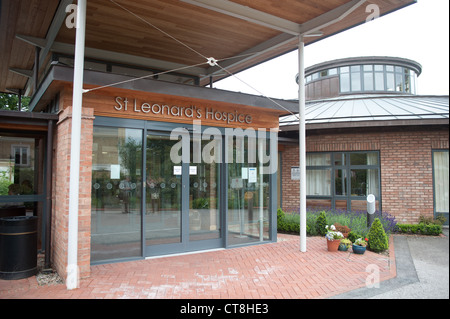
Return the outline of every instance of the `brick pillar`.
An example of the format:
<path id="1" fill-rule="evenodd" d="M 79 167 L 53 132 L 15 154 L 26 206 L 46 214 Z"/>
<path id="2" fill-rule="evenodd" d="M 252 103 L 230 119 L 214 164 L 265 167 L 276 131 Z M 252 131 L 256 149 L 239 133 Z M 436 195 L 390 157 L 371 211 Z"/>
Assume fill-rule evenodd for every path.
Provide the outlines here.
<path id="1" fill-rule="evenodd" d="M 71 129 L 72 119 L 72 108 L 68 107 L 60 113 L 56 132 L 54 162 L 55 160 L 54 179 L 54 184 L 52 226 L 52 265 L 62 278 L 66 278 L 68 235 L 69 198 L 70 166 Z M 82 112 L 81 135 L 80 172 L 79 199 L 78 254 L 78 265 L 80 268 L 80 278 L 86 277 L 90 277 L 90 249 L 91 227 L 91 179 L 92 161 L 93 127 L 93 108 L 83 108 Z"/>

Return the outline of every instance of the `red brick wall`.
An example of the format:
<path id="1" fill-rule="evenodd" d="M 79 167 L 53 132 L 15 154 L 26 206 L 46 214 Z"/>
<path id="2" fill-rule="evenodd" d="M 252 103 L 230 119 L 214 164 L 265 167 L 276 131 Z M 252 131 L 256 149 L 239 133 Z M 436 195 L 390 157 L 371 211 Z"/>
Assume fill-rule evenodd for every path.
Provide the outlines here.
<path id="1" fill-rule="evenodd" d="M 68 235 L 69 194 L 70 172 L 71 127 L 72 119 L 71 106 L 60 113 L 55 139 L 54 148 L 53 196 L 52 231 L 52 264 L 62 278 L 66 278 Z M 80 269 L 80 277 L 86 277 L 90 275 L 90 270 L 91 202 L 91 178 L 92 156 L 93 118 L 93 109 L 83 108 L 81 132 L 80 173 L 79 198 L 78 253 L 78 265 Z"/>
<path id="2" fill-rule="evenodd" d="M 432 166 L 432 149 L 449 149 L 449 134 L 448 129 L 428 128 L 417 128 L 385 132 L 368 132 L 358 131 L 354 133 L 344 132 L 307 135 L 307 152 L 361 151 L 379 151 L 381 162 L 381 185 L 382 207 L 384 211 L 394 215 L 399 223 L 417 223 L 420 215 L 433 217 L 433 189 Z M 297 146 L 284 145 L 280 149 L 282 153 L 282 206 L 286 209 L 298 206 L 299 182 L 291 180 L 291 166 L 298 166 L 299 151 Z"/>

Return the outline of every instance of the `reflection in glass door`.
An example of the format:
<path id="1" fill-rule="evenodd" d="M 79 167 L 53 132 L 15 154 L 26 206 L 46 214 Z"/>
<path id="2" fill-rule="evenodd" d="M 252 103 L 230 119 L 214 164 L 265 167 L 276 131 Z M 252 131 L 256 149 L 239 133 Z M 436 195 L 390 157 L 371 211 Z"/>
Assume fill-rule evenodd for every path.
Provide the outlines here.
<path id="1" fill-rule="evenodd" d="M 141 187 L 142 177 L 141 173 L 142 159 L 142 130 L 121 128 L 103 127 L 94 127 L 92 163 L 91 243 L 91 262 L 97 262 L 112 259 L 137 257 L 142 255 L 141 248 Z"/>
<path id="2" fill-rule="evenodd" d="M 181 243 L 182 239 L 181 235 L 182 219 L 181 211 L 182 207 L 182 181 L 181 166 L 177 166 L 171 161 L 170 154 L 171 149 L 178 141 L 170 140 L 169 136 L 161 135 L 147 135 L 146 178 L 145 240 L 147 246 L 166 244 L 172 244 Z"/>
<path id="3" fill-rule="evenodd" d="M 221 230 L 220 211 L 219 209 L 220 199 L 219 195 L 220 191 L 220 164 L 213 160 L 209 161 L 210 156 L 206 157 L 207 163 L 203 157 L 200 164 L 193 163 L 191 151 L 191 163 L 189 169 L 189 241 L 196 241 L 201 240 L 216 239 L 221 237 Z M 201 141 L 202 149 L 206 146 L 217 152 L 220 151 L 221 144 L 218 140 L 208 141 Z"/>
<path id="4" fill-rule="evenodd" d="M 220 188 L 220 162 L 200 159 L 193 160 L 193 144 L 192 140 L 185 145 L 178 140 L 171 140 L 168 135 L 151 133 L 147 135 L 146 158 L 146 175 L 145 240 L 148 255 L 162 254 L 218 247 L 221 243 Z M 179 157 L 185 152 L 190 155 L 190 163 L 174 163 L 170 153 L 177 148 Z M 201 141 L 202 150 L 207 143 L 209 148 L 220 153 L 221 141 Z"/>

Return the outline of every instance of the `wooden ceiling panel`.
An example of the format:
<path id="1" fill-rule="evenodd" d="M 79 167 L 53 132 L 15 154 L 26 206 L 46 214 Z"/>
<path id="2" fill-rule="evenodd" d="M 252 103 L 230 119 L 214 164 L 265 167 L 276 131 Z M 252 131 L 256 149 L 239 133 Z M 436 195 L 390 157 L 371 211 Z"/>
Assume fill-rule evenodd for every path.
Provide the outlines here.
<path id="1" fill-rule="evenodd" d="M 126 10 L 114 4 L 108 0 L 98 0 L 96 1 L 88 1 L 86 35 L 86 46 L 93 48 L 111 50 L 122 53 L 169 61 L 189 65 L 205 62 L 202 57 L 150 25 L 151 24 L 184 43 L 202 55 L 206 56 L 231 57 L 260 43 L 262 38 L 268 38 L 278 35 L 276 31 L 265 28 L 234 18 L 219 14 L 174 0 L 131 1 L 117 0 Z M 56 40 L 57 42 L 74 43 L 75 33 L 73 29 L 62 28 Z"/>
<path id="2" fill-rule="evenodd" d="M 168 62 L 184 65 L 194 65 L 205 61 L 204 57 L 223 59 L 258 50 L 262 52 L 250 58 L 230 65 L 230 70 L 234 73 L 297 48 L 297 40 L 294 35 L 211 10 L 179 0 L 87 0 L 86 48 L 103 50 L 102 59 L 108 60 L 108 51 L 123 54 L 119 56 L 128 62 L 137 57 L 144 57 L 153 63 Z M 0 22 L 0 91 L 4 91 L 8 88 L 24 88 L 27 78 L 10 72 L 9 68 L 30 69 L 34 66 L 34 46 L 15 38 L 16 35 L 25 35 L 44 39 L 54 18 L 61 0 L 2 0 Z M 233 3 L 251 8 L 298 24 L 302 24 L 351 2 L 350 0 L 229 0 Z M 415 0 L 370 0 L 340 22 L 323 29 L 324 37 L 331 35 L 364 22 L 368 14 L 365 10 L 368 4 L 377 4 L 383 14 L 413 3 Z M 71 51 L 71 46 L 58 45 L 63 44 L 75 45 L 75 29 L 68 29 L 63 22 L 55 40 L 60 50 Z M 204 64 L 205 74 L 211 74 L 215 69 Z M 316 42 L 319 38 L 305 38 L 306 44 Z M 148 67 L 158 68 L 157 64 Z M 179 42 L 167 35 L 175 37 Z"/>
<path id="3" fill-rule="evenodd" d="M 30 69 L 34 66 L 34 46 L 14 38 L 18 34 L 23 34 L 41 38 L 45 38 L 59 2 L 58 0 L 48 0 L 44 1 L 38 0 L 1 0 L 0 33 L 0 92 L 5 92 L 7 88 L 19 89 L 23 89 L 27 81 L 26 77 L 18 75 L 10 71 L 9 68 Z"/>
<path id="4" fill-rule="evenodd" d="M 306 0 L 301 1 L 295 0 L 257 0 L 259 1 L 251 0 L 233 0 L 231 1 L 251 8 L 260 11 L 280 17 L 287 20 L 301 24 L 319 16 L 324 13 L 332 10 L 348 2 L 348 0 L 334 0 L 328 1 Z"/>

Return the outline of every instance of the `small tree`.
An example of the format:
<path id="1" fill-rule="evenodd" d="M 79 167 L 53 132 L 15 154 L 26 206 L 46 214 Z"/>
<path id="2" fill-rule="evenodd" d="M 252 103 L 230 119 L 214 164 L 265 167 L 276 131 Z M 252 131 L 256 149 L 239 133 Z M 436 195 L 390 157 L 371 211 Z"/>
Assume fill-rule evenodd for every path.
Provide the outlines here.
<path id="1" fill-rule="evenodd" d="M 386 251 L 389 247 L 389 245 L 388 238 L 385 232 L 381 222 L 379 218 L 375 218 L 367 236 L 369 249 L 376 252 Z"/>
<path id="2" fill-rule="evenodd" d="M 18 110 L 18 99 L 19 101 L 18 95 L 9 93 L 0 93 L 0 110 Z M 22 96 L 22 111 L 26 111 L 28 110 L 28 106 L 31 98 L 29 97 Z"/>
<path id="3" fill-rule="evenodd" d="M 327 220 L 325 211 L 322 211 L 319 215 L 316 220 L 316 229 L 317 233 L 323 236 L 327 233 L 327 229 L 326 228 L 327 224 Z"/>

